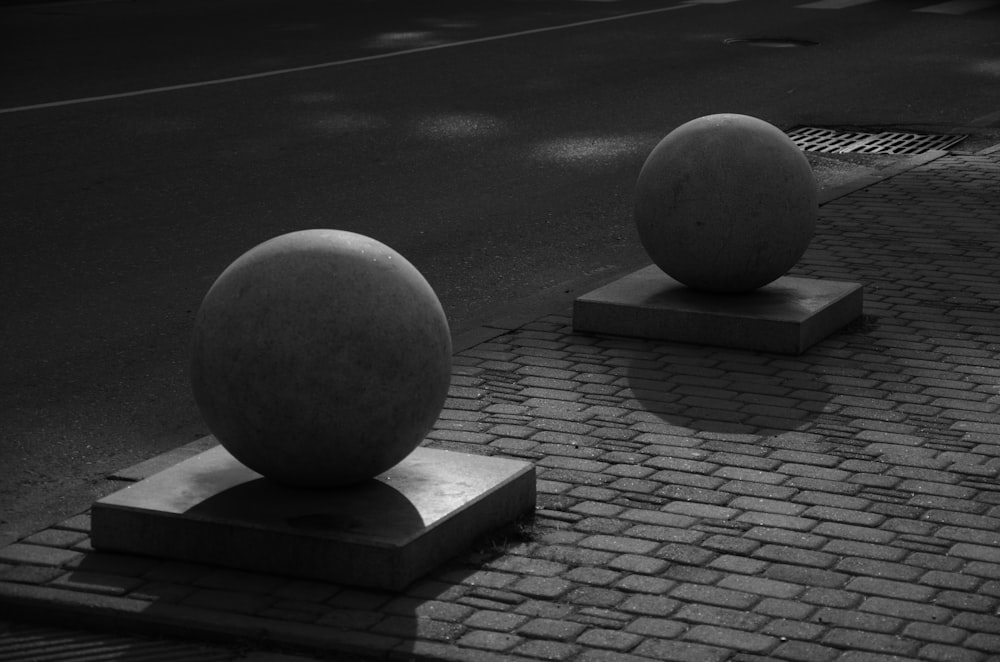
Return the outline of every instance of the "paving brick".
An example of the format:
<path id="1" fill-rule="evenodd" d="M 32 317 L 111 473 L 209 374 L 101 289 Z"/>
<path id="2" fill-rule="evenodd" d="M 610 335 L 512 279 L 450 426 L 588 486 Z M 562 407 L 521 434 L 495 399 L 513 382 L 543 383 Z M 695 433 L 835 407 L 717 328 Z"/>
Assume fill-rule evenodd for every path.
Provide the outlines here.
<path id="1" fill-rule="evenodd" d="M 145 578 L 152 581 L 193 584 L 202 576 L 210 572 L 211 568 L 197 564 L 174 561 L 159 562 L 149 568 L 144 574 Z"/>
<path id="2" fill-rule="evenodd" d="M 663 573 L 663 576 L 672 580 L 679 584 L 697 584 L 712 585 L 717 583 L 723 575 L 720 572 L 703 567 L 690 565 L 674 564 L 668 566 Z"/>
<path id="3" fill-rule="evenodd" d="M 87 532 L 75 530 L 59 529 L 46 529 L 25 538 L 21 541 L 22 543 L 52 547 L 58 547 L 69 549 L 88 538 Z"/>
<path id="4" fill-rule="evenodd" d="M 828 588 L 838 588 L 843 586 L 851 579 L 849 574 L 824 569 L 780 563 L 771 563 L 765 571 L 766 576 L 773 579 L 810 586 Z"/>
<path id="5" fill-rule="evenodd" d="M 767 617 L 761 614 L 707 604 L 693 603 L 682 606 L 673 616 L 675 620 L 693 623 L 709 624 L 745 630 L 757 630 L 767 622 Z"/>
<path id="6" fill-rule="evenodd" d="M 870 632 L 891 633 L 898 631 L 906 621 L 897 617 L 860 612 L 854 609 L 845 609 L 829 607 L 822 607 L 814 613 L 811 620 L 824 625 L 840 628 Z"/>
<path id="7" fill-rule="evenodd" d="M 965 640 L 969 634 L 966 630 L 945 625 L 917 621 L 908 624 L 903 631 L 903 635 L 915 639 L 923 641 L 951 644 L 958 644 Z"/>
<path id="8" fill-rule="evenodd" d="M 928 601 L 938 592 L 935 588 L 904 581 L 896 581 L 879 577 L 856 577 L 849 582 L 845 588 L 850 591 L 867 594 L 913 601 Z"/>
<path id="9" fill-rule="evenodd" d="M 669 616 L 681 605 L 677 600 L 664 596 L 638 594 L 628 598 L 620 605 L 620 609 L 628 613 L 659 617 L 664 617 Z"/>
<path id="10" fill-rule="evenodd" d="M 579 544 L 587 548 L 623 554 L 644 555 L 651 553 L 659 547 L 660 543 L 654 540 L 623 536 L 601 535 L 594 535 L 583 539 Z"/>
<path id="11" fill-rule="evenodd" d="M 782 473 L 730 466 L 723 466 L 714 472 L 713 476 L 730 480 L 735 480 L 762 483 L 770 485 L 780 485 L 788 480 L 788 476 Z"/>
<path id="12" fill-rule="evenodd" d="M 800 514 L 808 508 L 808 505 L 793 503 L 783 500 L 771 499 L 747 496 L 740 496 L 732 499 L 728 505 L 745 511 L 766 513 L 790 516 L 795 516 Z"/>
<path id="13" fill-rule="evenodd" d="M 273 599 L 269 597 L 257 594 L 209 589 L 197 589 L 183 600 L 182 604 L 198 607 L 202 607 L 219 611 L 241 614 L 253 614 L 269 606 Z"/>
<path id="14" fill-rule="evenodd" d="M 559 641 L 571 641 L 587 628 L 584 625 L 570 621 L 541 618 L 529 620 L 518 628 L 517 633 L 525 638 L 548 639 Z"/>
<path id="15" fill-rule="evenodd" d="M 593 606 L 608 608 L 615 607 L 627 598 L 627 594 L 620 590 L 588 586 L 573 589 L 560 599 L 576 605 Z"/>
<path id="16" fill-rule="evenodd" d="M 753 577 L 742 575 L 727 575 L 716 586 L 770 597 L 789 599 L 799 595 L 803 590 L 802 585 L 760 577 Z"/>
<path id="17" fill-rule="evenodd" d="M 79 531 L 89 533 L 91 526 L 91 520 L 89 512 L 73 516 L 59 523 L 55 528 Z"/>
<path id="18" fill-rule="evenodd" d="M 729 481 L 719 487 L 719 491 L 729 492 L 734 494 L 772 500 L 787 500 L 797 493 L 797 488 L 786 486 L 779 486 L 762 483 L 742 481 Z"/>
<path id="19" fill-rule="evenodd" d="M 780 564 L 799 565 L 821 568 L 830 568 L 837 562 L 838 557 L 827 553 L 775 544 L 766 544 L 753 553 L 754 558 L 772 561 Z"/>
<path id="20" fill-rule="evenodd" d="M 996 612 L 1000 603 L 1000 599 L 983 594 L 952 590 L 942 590 L 934 597 L 934 604 L 954 610 L 981 612 Z"/>
<path id="21" fill-rule="evenodd" d="M 778 460 L 749 454 L 743 452 L 717 451 L 712 453 L 708 456 L 707 461 L 727 467 L 766 472 L 772 472 L 783 464 Z M 710 442 L 709 446 L 714 446 L 716 442 Z M 757 447 L 753 446 L 754 451 L 757 452 Z"/>
<path id="22" fill-rule="evenodd" d="M 764 598 L 753 607 L 753 612 L 778 619 L 794 619 L 799 620 L 806 619 L 815 611 L 815 607 L 804 603 L 799 600 L 789 600 L 774 598 Z"/>
<path id="23" fill-rule="evenodd" d="M 775 647 L 781 641 L 776 637 L 711 625 L 696 625 L 684 634 L 685 639 L 702 643 L 755 653 L 764 653 Z"/>
<path id="24" fill-rule="evenodd" d="M 744 533 L 747 538 L 760 541 L 765 543 L 810 549 L 817 549 L 823 546 L 828 540 L 824 537 L 801 532 L 807 529 L 790 526 L 786 528 L 778 528 L 774 526 L 757 526 Z M 776 516 L 782 518 L 775 521 L 776 524 L 795 524 L 799 518 L 789 518 L 782 516 Z M 740 521 L 744 520 L 741 516 Z"/>
<path id="25" fill-rule="evenodd" d="M 644 616 L 640 616 L 629 621 L 625 628 L 626 631 L 645 636 L 667 639 L 671 639 L 679 637 L 687 628 L 686 624 L 675 620 L 658 617 Z"/>
<path id="26" fill-rule="evenodd" d="M 632 652 L 640 656 L 666 662 L 722 662 L 730 657 L 731 651 L 720 647 L 667 639 L 646 639 Z"/>
<path id="27" fill-rule="evenodd" d="M 673 513 L 708 519 L 716 519 L 725 520 L 732 519 L 741 513 L 737 509 L 707 504 L 675 501 L 667 504 L 663 508 L 664 512 Z"/>
<path id="28" fill-rule="evenodd" d="M 487 564 L 488 570 L 518 575 L 555 576 L 561 574 L 567 570 L 566 564 L 540 559 L 535 559 L 522 556 L 511 555 L 498 558 Z"/>
<path id="29" fill-rule="evenodd" d="M 951 623 L 952 626 L 965 629 L 974 632 L 992 634 L 1000 633 L 1000 616 L 965 612 L 956 614 Z"/>
<path id="30" fill-rule="evenodd" d="M 621 514 L 622 518 L 630 521 L 641 522 L 653 525 L 659 526 L 681 528 L 688 528 L 698 523 L 698 519 L 687 515 L 635 508 L 630 508 L 625 510 Z"/>
<path id="31" fill-rule="evenodd" d="M 5 582 L 40 585 L 48 583 L 66 572 L 63 568 L 56 566 L 22 565 L 4 565 L 2 570 L 0 570 L 0 581 Z"/>
<path id="32" fill-rule="evenodd" d="M 887 544 L 897 537 L 893 532 L 874 528 L 870 526 L 861 526 L 827 521 L 818 524 L 811 532 L 817 535 L 879 544 Z"/>
<path id="33" fill-rule="evenodd" d="M 942 526 L 935 533 L 936 536 L 943 539 L 970 543 L 978 545 L 993 546 L 1000 546 L 1000 529 L 988 530 L 990 529 L 969 529 L 958 526 Z M 928 524 L 928 532 L 931 526 Z"/>
<path id="34" fill-rule="evenodd" d="M 871 597 L 864 600 L 859 609 L 866 612 L 897 617 L 909 621 L 923 621 L 941 624 L 946 623 L 953 615 L 953 610 L 936 605 L 882 597 Z"/>
<path id="35" fill-rule="evenodd" d="M 615 588 L 628 592 L 637 593 L 665 594 L 671 590 L 677 583 L 673 580 L 661 577 L 652 577 L 644 575 L 629 574 L 623 577 L 615 584 Z"/>
<path id="36" fill-rule="evenodd" d="M 615 609 L 610 609 L 599 607 L 582 607 L 576 611 L 573 617 L 574 620 L 590 627 L 621 629 L 630 621 L 631 616 L 623 613 Z"/>
<path id="37" fill-rule="evenodd" d="M 966 566 L 965 570 L 968 574 L 991 579 L 1000 579 L 1000 564 L 981 562 L 969 562 Z"/>
<path id="38" fill-rule="evenodd" d="M 580 566 L 573 568 L 562 576 L 573 583 L 597 586 L 607 586 L 618 580 L 622 577 L 622 573 L 617 571 L 602 567 Z"/>
<path id="39" fill-rule="evenodd" d="M 671 597 L 685 602 L 700 603 L 736 609 L 750 609 L 761 597 L 749 592 L 716 587 L 691 584 L 682 584 L 670 593 Z"/>
<path id="40" fill-rule="evenodd" d="M 255 573 L 221 569 L 213 569 L 208 572 L 197 577 L 192 583 L 200 587 L 240 592 L 268 594 L 275 592 L 285 581 L 277 576 Z"/>
<path id="41" fill-rule="evenodd" d="M 658 575 L 668 568 L 670 564 L 665 560 L 653 557 L 635 554 L 621 554 L 608 563 L 609 567 L 627 572 L 645 575 Z"/>
<path id="42" fill-rule="evenodd" d="M 588 630 L 578 637 L 575 643 L 588 648 L 594 648 L 609 649 L 622 652 L 630 650 L 635 647 L 642 641 L 642 636 L 618 630 L 599 628 L 594 628 Z"/>
<path id="43" fill-rule="evenodd" d="M 736 554 L 725 554 L 712 560 L 707 567 L 730 573 L 747 574 L 759 574 L 768 566 L 767 562 Z M 701 544 L 701 546 L 720 551 L 725 548 L 706 544 L 714 540 L 723 536 L 714 536 Z M 734 538 L 726 537 L 732 539 L 739 540 L 739 538 Z"/>
<path id="44" fill-rule="evenodd" d="M 811 642 L 795 641 L 786 641 L 779 645 L 772 654 L 775 659 L 788 660 L 795 662 L 831 662 L 837 659 L 842 652 L 836 649 Z"/>
<path id="45" fill-rule="evenodd" d="M 901 561 L 910 553 L 906 549 L 887 545 L 882 543 L 865 543 L 856 541 L 834 540 L 823 546 L 822 551 L 832 554 L 843 556 L 853 556 L 886 561 Z"/>
<path id="46" fill-rule="evenodd" d="M 915 566 L 898 563 L 854 557 L 844 557 L 837 563 L 836 570 L 852 574 L 865 575 L 875 578 L 882 578 L 886 580 L 895 580 L 903 582 L 911 582 L 915 580 L 922 574 L 923 570 Z"/>
<path id="47" fill-rule="evenodd" d="M 941 644 L 928 644 L 920 649 L 920 658 L 936 662 L 981 662 L 985 659 L 982 654 L 963 647 L 950 646 Z"/>
<path id="48" fill-rule="evenodd" d="M 565 594 L 573 587 L 572 583 L 564 579 L 557 577 L 541 577 L 534 576 L 523 578 L 514 582 L 509 588 L 511 590 L 533 598 L 556 599 Z"/>
<path id="49" fill-rule="evenodd" d="M 964 643 L 966 647 L 977 650 L 996 655 L 1000 650 L 1000 634 L 996 633 L 984 633 L 980 632 L 971 635 Z"/>
<path id="50" fill-rule="evenodd" d="M 14 564 L 20 563 L 47 566 L 60 566 L 82 558 L 82 554 L 76 551 L 53 547 L 23 543 L 16 543 L 0 548 L 0 562 L 8 562 Z"/>
<path id="51" fill-rule="evenodd" d="M 103 595 L 123 596 L 144 583 L 141 578 L 86 571 L 75 571 L 61 575 L 50 583 L 50 586 Z"/>
<path id="52" fill-rule="evenodd" d="M 783 618 L 783 619 L 772 620 L 761 629 L 761 633 L 776 637 L 783 641 L 790 639 L 809 641 L 819 639 L 826 630 L 826 626 L 805 622 L 801 620 Z"/>
<path id="53" fill-rule="evenodd" d="M 886 517 L 876 513 L 866 512 L 850 508 L 816 505 L 805 510 L 802 516 L 815 519 L 824 520 L 854 525 L 874 527 L 885 521 Z M 867 500 L 860 500 L 865 502 L 863 507 L 867 507 Z"/>
<path id="54" fill-rule="evenodd" d="M 527 641 L 517 646 L 514 650 L 515 653 L 545 660 L 567 660 L 571 658 L 579 652 L 579 647 L 567 643 L 556 641 L 534 640 Z"/>
<path id="55" fill-rule="evenodd" d="M 725 506 L 732 499 L 731 495 L 713 490 L 690 486 L 682 485 L 667 485 L 655 491 L 656 496 L 661 497 L 668 501 L 689 502 L 703 503 L 716 506 Z"/>
<path id="56" fill-rule="evenodd" d="M 324 612 L 316 621 L 319 625 L 346 630 L 367 630 L 382 621 L 384 617 L 381 612 L 355 609 L 331 609 Z"/>
<path id="57" fill-rule="evenodd" d="M 949 555 L 956 557 L 993 563 L 1000 563 L 1000 546 L 992 546 L 964 543 L 959 543 L 952 546 L 949 551 Z"/>
<path id="58" fill-rule="evenodd" d="M 520 645 L 524 642 L 523 638 L 508 633 L 492 631 L 479 631 L 465 632 L 456 642 L 457 645 L 470 649 L 477 649 L 496 652 L 501 652 L 508 651 L 516 646 Z"/>

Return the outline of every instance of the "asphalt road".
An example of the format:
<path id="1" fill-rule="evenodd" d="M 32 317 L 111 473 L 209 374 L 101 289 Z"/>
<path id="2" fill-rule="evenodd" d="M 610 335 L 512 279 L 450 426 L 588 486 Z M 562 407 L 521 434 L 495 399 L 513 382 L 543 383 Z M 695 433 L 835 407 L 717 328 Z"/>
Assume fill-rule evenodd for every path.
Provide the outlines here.
<path id="1" fill-rule="evenodd" d="M 434 285 L 456 333 L 543 291 L 555 295 L 646 263 L 631 224 L 631 191 L 645 155 L 665 133 L 688 119 L 715 112 L 746 112 L 786 129 L 794 125 L 907 126 L 936 131 L 997 122 L 1000 60 L 1000 2 L 959 14 L 924 11 L 934 0 L 879 0 L 838 9 L 808 8 L 787 0 L 415 2 L 288 0 L 141 0 L 134 2 L 63 2 L 0 6 L 0 344 L 0 536 L 16 536 L 76 511 L 104 489 L 106 474 L 208 433 L 188 393 L 187 346 L 194 312 L 213 279 L 240 253 L 277 234 L 314 226 L 364 232 L 397 249 Z M 785 48 L 726 43 L 726 39 L 763 36 L 807 40 L 816 45 Z"/>

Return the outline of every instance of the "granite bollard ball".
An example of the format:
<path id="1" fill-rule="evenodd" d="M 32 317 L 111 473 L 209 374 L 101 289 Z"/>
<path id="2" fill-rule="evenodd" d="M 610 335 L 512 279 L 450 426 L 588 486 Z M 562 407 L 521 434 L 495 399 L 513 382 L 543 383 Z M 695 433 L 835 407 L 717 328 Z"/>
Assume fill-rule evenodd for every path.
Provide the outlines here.
<path id="1" fill-rule="evenodd" d="M 287 233 L 258 245 L 234 261 L 214 282 L 196 315 L 192 346 L 191 381 L 195 401 L 210 431 L 237 460 L 266 477 L 294 487 L 329 488 L 368 480 L 398 463 L 417 447 L 439 416 L 450 384 L 452 347 L 448 323 L 436 294 L 417 269 L 397 252 L 372 238 L 345 231 L 319 229 Z"/>
<path id="2" fill-rule="evenodd" d="M 715 114 L 689 121 L 667 134 L 648 156 L 637 180 L 635 199 L 635 222 L 643 246 L 654 263 L 668 275 L 692 289 L 724 293 L 750 292 L 784 275 L 801 258 L 813 236 L 818 210 L 817 189 L 811 166 L 799 148 L 783 132 L 763 120 L 740 114 Z"/>

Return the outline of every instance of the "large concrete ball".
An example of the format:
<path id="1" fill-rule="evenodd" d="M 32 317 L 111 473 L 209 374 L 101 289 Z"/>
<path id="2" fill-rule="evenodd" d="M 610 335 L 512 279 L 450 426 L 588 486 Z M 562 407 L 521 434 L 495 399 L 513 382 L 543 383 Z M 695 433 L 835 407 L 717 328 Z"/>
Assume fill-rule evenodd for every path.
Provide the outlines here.
<path id="1" fill-rule="evenodd" d="M 818 211 L 817 188 L 809 162 L 788 136 L 766 121 L 739 114 L 715 114 L 692 120 L 671 131 L 650 153 L 638 177 L 635 201 L 635 219 L 641 242 L 654 263 L 670 276 L 693 289 L 716 292 L 744 292 L 759 288 L 784 275 L 802 256 L 813 236 Z"/>
<path id="2" fill-rule="evenodd" d="M 337 230 L 308 230 L 282 235 L 258 245 L 234 261 L 212 285 L 196 315 L 190 375 L 195 399 L 208 428 L 234 457 L 257 472 L 280 483 L 302 487 L 331 487 L 364 481 L 392 467 L 413 451 L 436 421 L 446 397 L 451 375 L 451 339 L 446 317 L 432 288 L 413 265 L 388 246 L 362 235 Z"/>

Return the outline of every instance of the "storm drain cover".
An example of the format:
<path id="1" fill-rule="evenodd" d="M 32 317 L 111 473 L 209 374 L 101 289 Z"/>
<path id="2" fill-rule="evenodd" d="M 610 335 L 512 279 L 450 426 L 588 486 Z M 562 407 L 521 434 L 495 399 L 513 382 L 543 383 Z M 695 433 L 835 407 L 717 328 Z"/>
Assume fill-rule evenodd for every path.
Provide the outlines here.
<path id="1" fill-rule="evenodd" d="M 965 139 L 968 135 L 938 134 L 923 134 L 892 132 L 871 133 L 839 130 L 813 127 L 800 127 L 786 132 L 792 141 L 804 151 L 831 153 L 921 154 L 933 150 L 944 149 Z"/>

